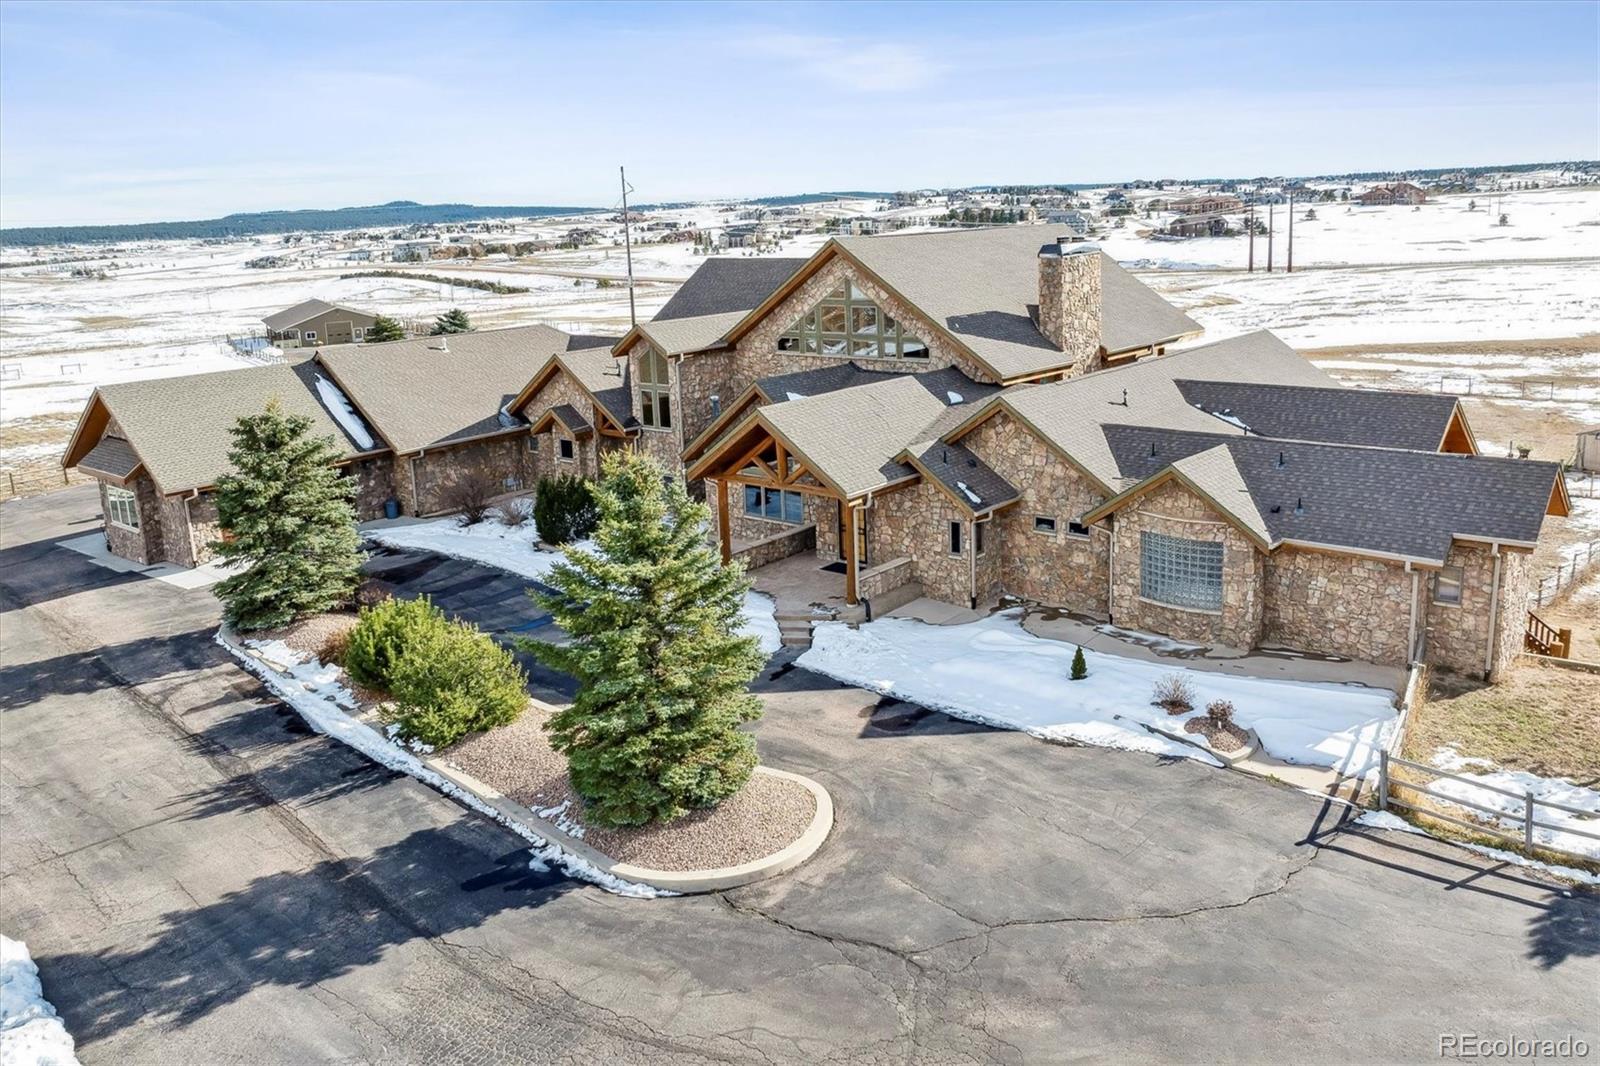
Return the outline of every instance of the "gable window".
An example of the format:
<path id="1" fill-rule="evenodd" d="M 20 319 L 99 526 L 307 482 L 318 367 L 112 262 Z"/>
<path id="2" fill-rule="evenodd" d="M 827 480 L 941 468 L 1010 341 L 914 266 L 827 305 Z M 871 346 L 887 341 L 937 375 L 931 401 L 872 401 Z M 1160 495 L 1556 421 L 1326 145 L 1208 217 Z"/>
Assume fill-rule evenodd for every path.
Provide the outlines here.
<path id="1" fill-rule="evenodd" d="M 962 555 L 962 522 L 952 520 L 949 524 L 949 554 L 954 555 Z"/>
<path id="2" fill-rule="evenodd" d="M 124 488 L 107 485 L 106 490 L 106 517 L 112 524 L 125 528 L 136 530 L 140 528 L 139 513 L 136 497 L 134 493 Z"/>
<path id="3" fill-rule="evenodd" d="M 1221 609 L 1223 589 L 1222 575 L 1223 545 L 1219 542 L 1187 539 L 1143 530 L 1140 535 L 1140 595 L 1145 599 L 1175 607 L 1215 611 Z"/>
<path id="4" fill-rule="evenodd" d="M 926 345 L 880 308 L 852 282 L 844 282 L 822 299 L 817 306 L 797 320 L 778 339 L 778 350 L 836 355 L 854 358 L 887 358 L 926 359 L 929 353 Z"/>
<path id="5" fill-rule="evenodd" d="M 559 438 L 559 458 L 563 460 L 570 461 L 574 459 L 575 455 L 574 444 L 573 440 L 566 438 Z"/>
<path id="6" fill-rule="evenodd" d="M 1445 566 L 1433 576 L 1433 603 L 1442 605 L 1459 606 L 1462 600 L 1463 569 L 1458 566 Z"/>
<path id="7" fill-rule="evenodd" d="M 804 520 L 803 495 L 798 492 L 765 488 L 746 485 L 744 492 L 744 513 L 749 516 L 797 525 Z"/>
<path id="8" fill-rule="evenodd" d="M 670 374 L 668 359 L 652 347 L 646 350 L 640 361 L 639 387 L 641 406 L 641 422 L 646 426 L 663 429 L 671 427 Z"/>
<path id="9" fill-rule="evenodd" d="M 1057 519 L 1052 516 L 1035 516 L 1033 522 L 1035 531 L 1054 535 L 1057 531 Z"/>

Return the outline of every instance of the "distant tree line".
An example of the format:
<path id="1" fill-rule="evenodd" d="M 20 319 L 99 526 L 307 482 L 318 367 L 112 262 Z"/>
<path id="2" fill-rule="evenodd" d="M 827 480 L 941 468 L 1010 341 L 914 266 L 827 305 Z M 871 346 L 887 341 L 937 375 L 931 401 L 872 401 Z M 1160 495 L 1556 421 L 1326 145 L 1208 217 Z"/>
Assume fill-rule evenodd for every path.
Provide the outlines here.
<path id="1" fill-rule="evenodd" d="M 488 280 L 469 278 L 454 278 L 436 274 L 390 269 L 377 269 L 340 274 L 340 279 L 389 277 L 420 280 L 475 289 L 500 294 L 524 294 L 532 290 L 527 288 L 514 286 Z"/>

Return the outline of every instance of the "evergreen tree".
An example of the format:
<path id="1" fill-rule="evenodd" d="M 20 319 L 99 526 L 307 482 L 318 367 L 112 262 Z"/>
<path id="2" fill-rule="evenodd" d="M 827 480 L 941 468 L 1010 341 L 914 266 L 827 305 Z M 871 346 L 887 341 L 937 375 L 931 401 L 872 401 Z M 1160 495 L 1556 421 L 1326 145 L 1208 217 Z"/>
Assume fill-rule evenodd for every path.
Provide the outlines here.
<path id="1" fill-rule="evenodd" d="M 1087 678 L 1088 672 L 1085 656 L 1082 647 L 1077 646 L 1071 665 L 1070 680 L 1081 680 Z"/>
<path id="2" fill-rule="evenodd" d="M 547 721 L 553 747 L 567 755 L 571 780 L 586 803 L 586 817 L 601 825 L 640 825 L 677 818 L 693 809 L 713 806 L 743 787 L 757 763 L 754 740 L 736 727 L 760 716 L 760 703 L 746 688 L 765 662 L 754 637 L 740 635 L 742 601 L 749 584 L 740 566 L 725 566 L 705 538 L 709 508 L 690 499 L 679 482 L 665 480 L 661 466 L 647 455 L 628 450 L 609 453 L 594 493 L 600 516 L 593 553 L 570 548 L 546 580 L 553 593 L 531 593 L 573 640 L 562 646 L 530 641 L 521 646 L 549 666 L 578 678 L 581 685 L 573 704 Z"/>
<path id="3" fill-rule="evenodd" d="M 241 417 L 233 429 L 229 459 L 234 472 L 219 478 L 216 495 L 220 525 L 230 538 L 212 545 L 223 559 L 249 567 L 223 580 L 216 589 L 228 621 L 242 631 L 282 625 L 304 615 L 327 610 L 351 598 L 358 583 L 362 559 L 351 499 L 355 486 L 332 465 L 340 454 L 331 438 L 310 438 L 311 419 L 300 415 L 286 415 L 274 398 L 260 415 Z"/>
<path id="4" fill-rule="evenodd" d="M 379 315 L 375 319 L 373 325 L 367 329 L 365 336 L 367 342 L 383 342 L 403 339 L 405 335 L 404 330 L 399 321 L 389 316 Z"/>
<path id="5" fill-rule="evenodd" d="M 458 308 L 453 308 L 438 317 L 431 331 L 431 335 L 438 335 L 462 333 L 471 331 L 473 327 L 466 312 Z"/>

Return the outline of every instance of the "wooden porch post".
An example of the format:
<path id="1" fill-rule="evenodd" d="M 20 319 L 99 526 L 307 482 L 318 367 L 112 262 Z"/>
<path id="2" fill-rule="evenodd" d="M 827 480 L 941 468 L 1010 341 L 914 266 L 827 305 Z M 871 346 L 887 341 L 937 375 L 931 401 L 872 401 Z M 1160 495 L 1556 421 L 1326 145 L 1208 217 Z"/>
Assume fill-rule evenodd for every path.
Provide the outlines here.
<path id="1" fill-rule="evenodd" d="M 731 544 L 728 481 L 716 478 L 718 507 L 718 523 L 721 557 L 724 564 L 728 563 L 731 559 Z"/>
<path id="2" fill-rule="evenodd" d="M 844 524 L 846 587 L 845 597 L 847 604 L 854 605 L 858 603 L 857 586 L 858 553 L 857 538 L 857 511 L 848 500 L 840 499 L 840 506 L 844 508 L 845 520 Z"/>

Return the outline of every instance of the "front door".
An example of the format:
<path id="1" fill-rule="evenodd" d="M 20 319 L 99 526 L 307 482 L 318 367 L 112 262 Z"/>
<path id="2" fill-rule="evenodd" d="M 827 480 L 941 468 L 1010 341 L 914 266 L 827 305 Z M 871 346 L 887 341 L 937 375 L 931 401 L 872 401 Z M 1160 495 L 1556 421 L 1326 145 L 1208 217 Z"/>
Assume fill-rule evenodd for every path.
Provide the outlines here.
<path id="1" fill-rule="evenodd" d="M 858 564 L 864 569 L 868 566 L 867 539 L 867 526 L 868 518 L 866 510 L 857 510 L 857 543 L 856 547 Z M 846 540 L 845 518 L 847 505 L 841 501 L 838 507 L 838 542 L 839 560 L 847 559 L 845 550 Z"/>

